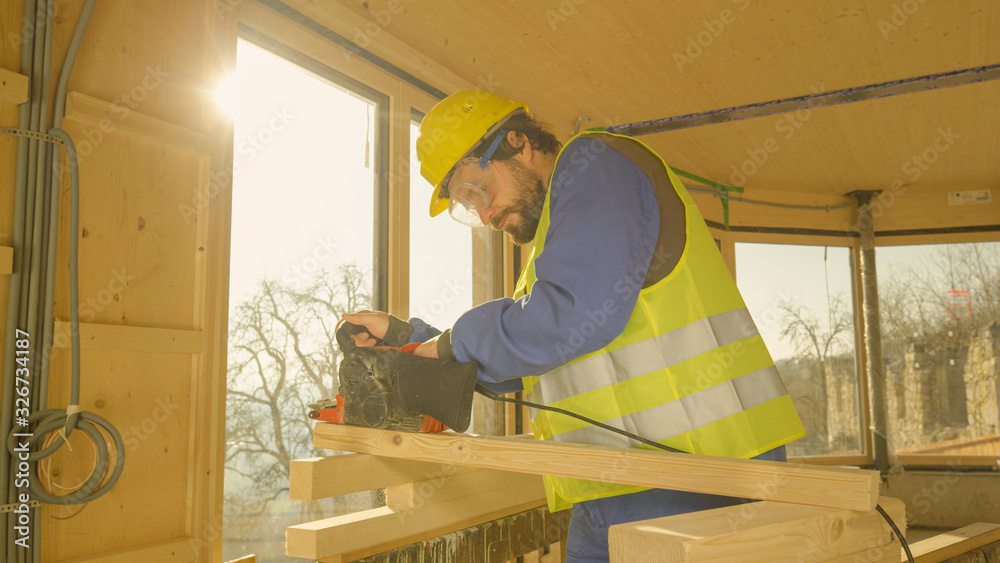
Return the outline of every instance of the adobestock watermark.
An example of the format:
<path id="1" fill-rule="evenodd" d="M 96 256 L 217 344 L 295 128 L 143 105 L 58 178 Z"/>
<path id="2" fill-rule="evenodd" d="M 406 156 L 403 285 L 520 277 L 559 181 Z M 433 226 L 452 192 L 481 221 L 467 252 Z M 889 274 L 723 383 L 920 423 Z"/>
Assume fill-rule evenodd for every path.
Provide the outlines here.
<path id="1" fill-rule="evenodd" d="M 928 0 L 905 0 L 900 3 L 893 3 L 892 10 L 889 20 L 879 19 L 877 23 L 880 32 L 885 40 L 892 34 L 908 23 L 910 17 L 917 13 L 922 6 L 928 2 Z"/>
<path id="2" fill-rule="evenodd" d="M 53 3 L 45 2 L 45 12 L 36 12 L 33 18 L 22 18 L 22 26 L 20 35 L 12 30 L 7 33 L 7 42 L 12 48 L 16 48 L 21 44 L 26 43 L 34 38 L 37 33 L 41 32 L 45 29 L 46 21 L 55 18 L 55 9 L 69 3 L 69 0 L 55 0 Z"/>
<path id="3" fill-rule="evenodd" d="M 415 315 L 419 318 L 435 318 L 444 312 L 448 306 L 453 304 L 461 298 L 468 297 L 472 286 L 463 284 L 460 278 L 453 278 L 455 279 L 445 280 L 442 287 L 439 292 L 437 297 L 423 303 Z"/>
<path id="4" fill-rule="evenodd" d="M 232 165 L 228 170 L 217 170 L 205 184 L 193 190 L 191 202 L 178 204 L 178 209 L 187 225 L 197 218 L 199 213 L 208 208 L 212 199 L 216 198 L 254 161 L 278 138 L 278 134 L 286 130 L 297 117 L 283 107 L 273 109 L 267 125 L 239 141 L 234 148 L 234 152 L 241 158 L 234 158 Z"/>
<path id="5" fill-rule="evenodd" d="M 775 136 L 770 136 L 756 147 L 746 149 L 745 153 L 748 157 L 737 165 L 731 165 L 730 185 L 740 187 L 744 186 L 748 179 L 758 173 L 782 147 L 782 142 Z M 812 108 L 804 108 L 785 114 L 775 122 L 775 130 L 785 142 L 790 141 L 803 126 L 812 116 Z M 811 86 L 810 90 L 815 94 L 823 92 L 824 83 Z"/>
<path id="6" fill-rule="evenodd" d="M 116 118 L 104 117 L 99 121 L 97 127 L 84 128 L 78 139 L 74 140 L 77 153 L 80 157 L 85 157 L 92 153 L 103 141 L 106 135 L 114 133 L 117 128 L 117 123 L 129 117 L 132 111 L 136 110 L 152 91 L 156 90 L 171 73 L 156 65 L 156 67 L 147 66 L 145 74 L 140 83 L 127 92 L 118 96 L 111 104 L 111 114 Z"/>
<path id="7" fill-rule="evenodd" d="M 726 513 L 726 521 L 731 531 L 736 532 L 750 524 L 758 515 L 760 508 L 759 502 L 745 502 L 739 505 L 739 510 L 734 513 Z M 768 501 L 774 499 L 783 485 L 787 484 L 790 478 L 786 472 L 779 472 L 771 478 L 765 481 L 757 483 L 754 488 L 756 494 L 752 498 L 756 501 Z"/>
<path id="8" fill-rule="evenodd" d="M 921 517 L 925 516 L 933 511 L 941 501 L 947 501 L 952 487 L 959 483 L 964 472 L 960 465 L 954 461 L 948 461 L 947 470 L 942 474 L 935 477 L 930 483 L 923 486 L 908 498 L 906 500 L 906 522 L 921 522 Z M 890 468 L 888 476 L 890 491 L 893 487 L 893 479 L 906 479 L 903 467 L 897 464 Z"/>
<path id="9" fill-rule="evenodd" d="M 368 49 L 373 39 L 377 38 L 384 30 L 390 26 L 396 16 L 406 12 L 405 4 L 411 4 L 414 0 L 389 0 L 385 8 L 369 11 L 371 19 L 367 19 L 362 26 L 353 26 L 351 40 L 360 49 Z M 350 61 L 354 54 L 358 54 L 358 51 L 345 46 L 342 51 L 346 60 Z M 364 2 L 363 7 L 368 8 L 368 4 Z"/>
<path id="10" fill-rule="evenodd" d="M 438 491 L 448 485 L 450 478 L 458 472 L 458 466 L 451 464 L 440 464 L 439 466 L 426 472 L 423 480 L 414 482 L 407 486 L 412 486 L 412 498 L 406 500 L 406 508 L 396 511 L 396 515 L 401 525 L 436 495 Z"/>
<path id="11" fill-rule="evenodd" d="M 316 276 L 323 268 L 323 264 L 331 258 L 342 245 L 334 240 L 329 235 L 324 238 L 318 238 L 317 243 L 312 252 L 305 256 L 301 261 L 284 272 L 281 277 L 281 282 L 288 287 L 293 287 L 297 289 L 314 281 Z"/>
<path id="12" fill-rule="evenodd" d="M 143 442 L 147 440 L 157 432 L 162 424 L 166 423 L 177 411 L 179 407 L 173 402 L 171 394 L 163 398 L 157 398 L 149 416 L 145 417 L 138 425 L 133 425 L 122 433 L 122 437 L 126 450 L 131 453 L 137 450 Z"/>
<path id="13" fill-rule="evenodd" d="M 637 266 L 634 271 L 626 274 L 615 282 L 612 287 L 618 297 L 605 299 L 598 307 L 585 312 L 585 318 L 567 332 L 565 341 L 556 342 L 555 349 L 563 363 L 567 362 L 594 349 L 593 339 L 603 327 L 619 313 L 622 307 L 634 302 L 633 298 L 642 288 L 648 271 L 658 270 L 666 264 L 676 261 L 675 254 L 663 248 L 655 248 L 649 267 Z"/>
<path id="14" fill-rule="evenodd" d="M 901 166 L 900 170 L 902 177 L 893 181 L 889 187 L 871 201 L 871 219 L 876 219 L 882 216 L 897 201 L 897 197 L 904 195 L 912 184 L 919 180 L 940 158 L 942 154 L 950 150 L 961 136 L 952 131 L 952 126 L 938 127 L 936 137 L 926 148 L 908 158 Z M 853 226 L 853 230 L 858 230 L 863 226 L 860 220 Z"/>
<path id="15" fill-rule="evenodd" d="M 135 276 L 127 274 L 125 268 L 120 271 L 114 269 L 110 271 L 111 276 L 105 287 L 94 294 L 81 300 L 79 307 L 79 317 L 81 322 L 88 323 L 95 322 L 98 315 L 114 302 L 119 301 Z M 70 350 L 72 345 L 72 330 L 54 330 L 52 334 L 52 345 L 40 352 L 47 361 L 61 350 Z"/>
<path id="16" fill-rule="evenodd" d="M 683 72 L 685 66 L 692 63 L 699 57 L 733 24 L 737 21 L 740 12 L 744 12 L 750 4 L 750 0 L 731 0 L 737 11 L 727 8 L 723 9 L 715 18 L 702 20 L 703 30 L 693 35 L 689 35 L 686 40 L 684 51 L 673 51 L 672 56 L 679 72 Z"/>
<path id="17" fill-rule="evenodd" d="M 561 0 L 555 8 L 547 9 L 545 12 L 547 22 L 552 30 L 556 30 L 559 25 L 568 21 L 580 13 L 579 6 L 585 4 L 587 0 Z"/>

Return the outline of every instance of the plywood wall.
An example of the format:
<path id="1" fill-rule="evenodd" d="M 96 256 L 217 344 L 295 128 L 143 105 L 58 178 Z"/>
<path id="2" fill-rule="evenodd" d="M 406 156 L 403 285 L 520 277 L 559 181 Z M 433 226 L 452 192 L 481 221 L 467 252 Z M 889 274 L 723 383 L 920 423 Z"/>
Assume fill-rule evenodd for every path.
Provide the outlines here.
<path id="1" fill-rule="evenodd" d="M 221 559 L 222 456 L 224 449 L 225 334 L 232 137 L 231 122 L 215 109 L 213 86 L 235 62 L 236 26 L 232 5 L 212 0 L 173 0 L 169 2 L 97 2 L 70 81 L 65 129 L 73 136 L 80 156 L 80 228 L 81 408 L 110 420 L 124 437 L 126 466 L 112 491 L 84 506 L 42 506 L 42 534 L 38 540 L 44 561 L 110 560 L 205 561 Z M 69 400 L 70 380 L 68 272 L 69 184 L 67 176 L 62 181 L 55 307 L 57 329 L 48 394 L 49 407 L 65 408 Z M 89 476 L 94 451 L 78 432 L 47 464 L 56 491 Z M 0 246 L 10 245 L 15 142 L 0 138 Z M 53 74 L 58 73 L 84 1 L 55 1 Z M 6 40 L 7 32 L 21 29 L 23 3 L 8 1 L 0 12 L 0 28 L 5 32 L 0 66 L 19 71 L 20 43 Z M 0 316 L 6 317 L 8 276 L 0 276 Z M 0 115 L 4 126 L 16 126 L 16 108 L 3 105 Z"/>

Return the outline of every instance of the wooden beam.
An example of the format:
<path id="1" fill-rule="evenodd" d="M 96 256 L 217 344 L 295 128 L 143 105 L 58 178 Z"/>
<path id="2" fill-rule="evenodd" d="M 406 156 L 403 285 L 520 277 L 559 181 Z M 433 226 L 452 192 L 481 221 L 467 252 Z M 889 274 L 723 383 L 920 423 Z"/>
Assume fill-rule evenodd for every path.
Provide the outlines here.
<path id="1" fill-rule="evenodd" d="M 398 513 L 416 510 L 425 505 L 441 503 L 457 499 L 475 497 L 480 491 L 492 489 L 527 489 L 523 493 L 529 495 L 529 499 L 544 498 L 545 494 L 544 487 L 540 476 L 494 470 L 474 469 L 470 472 L 449 476 L 443 473 L 437 478 L 396 485 L 387 487 L 386 498 L 388 507 Z M 458 466 L 441 466 L 445 468 Z"/>
<path id="2" fill-rule="evenodd" d="M 9 70 L 0 68 L 0 102 L 4 102 L 15 105 L 19 105 L 28 101 L 29 93 L 29 77 Z"/>
<path id="3" fill-rule="evenodd" d="M 112 325 L 92 323 L 80 323 L 80 345 L 82 350 L 100 350 L 146 352 L 195 354 L 202 353 L 204 346 L 204 335 L 202 331 L 140 327 L 121 325 Z M 53 348 L 69 348 L 71 340 L 70 322 L 56 321 L 53 342 Z"/>
<path id="4" fill-rule="evenodd" d="M 626 450 L 601 446 L 532 441 L 518 438 L 474 436 L 452 433 L 404 433 L 324 423 L 315 425 L 314 442 L 315 447 L 426 461 L 635 485 L 864 511 L 873 510 L 878 493 L 879 477 L 876 471 L 834 467 L 813 467 L 798 464 L 737 459 L 636 449 Z"/>
<path id="5" fill-rule="evenodd" d="M 10 275 L 13 271 L 13 247 L 0 246 L 0 275 Z"/>
<path id="6" fill-rule="evenodd" d="M 1000 541 L 1000 524 L 994 523 L 976 523 L 945 533 L 941 534 L 913 543 L 910 547 L 915 563 L 938 563 L 992 543 Z M 907 561 L 904 555 L 901 561 Z"/>
<path id="7" fill-rule="evenodd" d="M 890 527 L 875 510 L 863 512 L 779 503 L 764 501 L 611 526 L 609 533 L 611 561 L 730 562 L 734 563 L 766 560 L 777 561 L 819 562 L 836 561 L 878 561 L 890 558 L 894 563 L 899 556 L 900 542 L 892 535 Z M 905 530 L 905 505 L 896 499 L 881 496 L 879 503 L 901 530 Z"/>
<path id="8" fill-rule="evenodd" d="M 187 150 L 198 153 L 204 153 L 206 134 L 183 127 L 134 110 L 127 106 L 117 105 L 77 92 L 69 92 L 67 96 L 65 119 L 74 121 L 92 129 L 97 129 L 106 134 L 114 133 L 142 141 Z"/>
<path id="9" fill-rule="evenodd" d="M 320 563 L 340 563 L 356 561 L 360 563 L 385 563 L 391 561 L 494 561 L 504 557 L 515 558 L 523 554 L 526 563 L 531 563 L 531 553 L 544 554 L 544 546 L 553 546 L 547 560 L 533 559 L 534 563 L 563 560 L 551 558 L 560 554 L 560 541 L 565 540 L 569 524 L 570 511 L 551 513 L 544 507 L 538 507 L 469 527 L 456 530 L 447 529 L 407 544 L 373 546 L 365 550 L 319 559 Z"/>
<path id="10" fill-rule="evenodd" d="M 420 497 L 425 503 L 418 507 L 396 511 L 388 506 L 289 527 L 286 532 L 286 552 L 288 556 L 316 559 L 327 558 L 368 548 L 374 543 L 382 544 L 395 540 L 403 540 L 402 546 L 415 541 L 411 537 L 424 534 L 442 535 L 446 529 L 457 530 L 544 505 L 545 497 L 540 482 L 516 473 L 500 472 L 492 486 L 478 489 L 467 496 L 454 497 L 445 492 L 453 479 L 465 480 L 470 476 L 464 475 L 429 482 L 430 489 Z"/>
<path id="11" fill-rule="evenodd" d="M 390 458 L 361 454 L 350 453 L 334 456 L 294 460 L 290 464 L 290 499 L 310 501 L 358 492 L 450 476 L 477 470 L 469 467 Z"/>

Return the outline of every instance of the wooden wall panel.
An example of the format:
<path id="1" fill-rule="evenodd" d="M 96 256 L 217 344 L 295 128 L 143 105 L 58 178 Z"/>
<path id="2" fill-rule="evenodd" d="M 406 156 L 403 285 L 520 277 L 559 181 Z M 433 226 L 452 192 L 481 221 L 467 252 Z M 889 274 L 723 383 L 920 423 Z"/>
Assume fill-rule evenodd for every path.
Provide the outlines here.
<path id="1" fill-rule="evenodd" d="M 80 287 L 81 320 L 105 338 L 100 348 L 82 351 L 81 408 L 109 419 L 125 438 L 126 464 L 120 480 L 106 495 L 84 506 L 43 506 L 38 544 L 44 561 L 83 560 L 135 560 L 208 561 L 221 559 L 222 456 L 224 444 L 225 356 L 232 131 L 232 121 L 215 107 L 213 87 L 235 63 L 236 27 L 234 4 L 208 0 L 180 0 L 168 2 L 97 2 L 71 75 L 65 127 L 73 137 L 80 152 L 81 196 Z M 93 447 L 81 432 L 70 435 L 71 450 L 63 447 L 47 464 L 55 483 L 72 484 L 89 475 Z M 16 139 L 2 135 L 0 149 L 0 248 L 11 246 Z M 69 174 L 62 177 L 55 313 L 57 321 L 69 321 L 68 284 Z M 15 0 L 0 7 L 0 68 L 19 72 L 23 3 Z M 58 75 L 85 1 L 55 1 L 52 76 Z M 70 374 L 68 342 L 59 341 L 52 351 L 48 406 L 65 407 L 69 401 Z M 0 102 L 0 126 L 17 127 L 17 107 Z M 9 276 L 0 274 L 0 317 L 6 318 Z M 0 347 L 7 341 L 0 326 Z"/>
<path id="2" fill-rule="evenodd" d="M 65 128 L 76 141 L 80 155 L 80 265 L 82 272 L 79 290 L 82 321 L 182 329 L 195 329 L 196 258 L 206 244 L 199 236 L 199 215 L 196 196 L 210 182 L 203 168 L 204 154 L 159 144 L 154 139 L 134 139 L 119 133 L 116 117 L 104 117 L 110 125 L 103 129 L 80 122 L 90 122 L 73 116 L 65 122 Z M 69 320 L 68 275 L 59 276 L 57 317 Z M 61 213 L 61 272 L 67 272 L 69 213 Z M 60 202 L 64 212 L 69 206 L 68 188 Z"/>
<path id="3" fill-rule="evenodd" d="M 190 355 L 94 351 L 84 351 L 81 356 L 81 408 L 105 418 L 119 430 L 124 441 L 126 462 L 120 479 L 110 491 L 81 509 L 80 505 L 66 506 L 43 505 L 42 518 L 45 523 L 41 540 L 43 561 L 59 561 L 130 548 L 185 536 L 187 504 L 184 500 L 191 478 L 189 470 L 191 367 Z M 76 431 L 71 438 L 72 451 L 62 447 L 51 459 L 50 466 L 54 482 L 66 486 L 88 478 L 94 454 L 88 440 Z M 50 404 L 67 405 L 69 400 L 69 350 L 59 350 L 53 357 Z"/>

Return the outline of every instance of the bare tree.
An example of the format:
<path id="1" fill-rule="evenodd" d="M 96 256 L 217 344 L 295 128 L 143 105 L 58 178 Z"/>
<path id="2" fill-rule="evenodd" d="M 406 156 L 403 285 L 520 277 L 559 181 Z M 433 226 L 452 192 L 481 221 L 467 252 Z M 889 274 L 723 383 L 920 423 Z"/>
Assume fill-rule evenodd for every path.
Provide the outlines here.
<path id="1" fill-rule="evenodd" d="M 928 350 L 962 347 L 966 345 L 971 335 L 991 322 L 1000 320 L 1000 245 L 975 243 L 960 245 L 942 245 L 926 253 L 918 263 L 910 263 L 889 270 L 879 278 L 880 311 L 884 354 L 888 357 L 900 358 L 912 344 L 916 344 Z M 950 291 L 966 291 L 969 301 L 968 310 L 949 301 Z"/>
<path id="2" fill-rule="evenodd" d="M 371 307 L 370 276 L 355 265 L 344 265 L 333 273 L 322 271 L 309 286 L 301 290 L 272 280 L 263 280 L 255 294 L 237 306 L 230 324 L 227 399 L 226 501 L 228 514 L 259 515 L 267 512 L 276 502 L 287 498 L 290 460 L 323 455 L 312 447 L 311 432 L 313 424 L 306 414 L 310 402 L 335 395 L 338 386 L 337 371 L 341 354 L 335 338 L 335 328 L 341 313 Z M 301 513 L 320 518 L 327 517 L 318 503 L 296 503 Z"/>
<path id="3" fill-rule="evenodd" d="M 829 436 L 828 411 L 830 407 L 828 397 L 831 384 L 831 364 L 833 356 L 848 349 L 853 328 L 851 310 L 843 294 L 839 292 L 830 298 L 825 320 L 813 311 L 791 300 L 782 300 L 777 306 L 780 312 L 782 326 L 781 337 L 791 343 L 796 349 L 795 361 L 808 365 L 813 365 L 818 372 L 815 378 L 811 400 L 813 402 L 810 419 L 819 438 Z M 800 401 L 804 399 L 810 402 L 810 397 L 800 397 Z"/>

